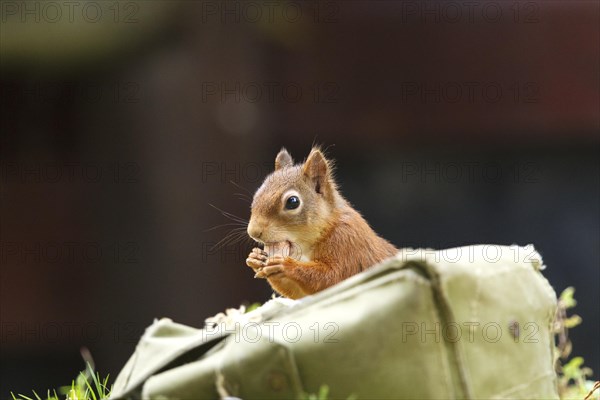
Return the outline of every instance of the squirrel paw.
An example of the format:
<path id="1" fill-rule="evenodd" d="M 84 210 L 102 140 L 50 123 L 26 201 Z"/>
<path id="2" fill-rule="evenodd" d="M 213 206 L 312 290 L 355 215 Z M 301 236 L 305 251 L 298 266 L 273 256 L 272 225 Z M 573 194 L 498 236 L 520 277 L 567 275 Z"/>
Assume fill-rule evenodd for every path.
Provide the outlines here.
<path id="1" fill-rule="evenodd" d="M 268 256 L 266 252 L 259 248 L 254 248 L 250 253 L 246 260 L 246 264 L 250 267 L 257 271 L 261 269 L 266 266 Z"/>
<path id="2" fill-rule="evenodd" d="M 270 266 L 267 266 L 260 269 L 256 272 L 255 277 L 256 278 L 261 278 L 265 279 L 270 277 L 272 275 L 277 274 L 283 272 L 284 268 L 282 265 L 274 265 Z"/>
<path id="3" fill-rule="evenodd" d="M 267 278 L 275 274 L 283 273 L 286 267 L 285 264 L 285 257 L 276 256 L 274 257 L 269 257 L 266 262 L 265 266 L 259 269 L 255 275 L 256 278 Z"/>

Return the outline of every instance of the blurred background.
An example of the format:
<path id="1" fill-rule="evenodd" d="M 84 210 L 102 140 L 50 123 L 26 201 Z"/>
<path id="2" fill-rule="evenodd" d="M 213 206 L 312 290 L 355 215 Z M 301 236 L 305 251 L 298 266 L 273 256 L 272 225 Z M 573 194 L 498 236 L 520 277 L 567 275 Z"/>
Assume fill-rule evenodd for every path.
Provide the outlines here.
<path id="1" fill-rule="evenodd" d="M 211 250 L 228 232 L 227 228 L 208 229 L 230 222 L 208 203 L 247 219 L 250 203 L 237 193 L 253 193 L 271 169 L 276 152 L 284 145 L 298 161 L 306 157 L 313 143 L 321 143 L 338 163 L 337 176 L 343 193 L 379 233 L 399 247 L 445 248 L 479 243 L 535 245 L 548 267 L 544 273 L 557 292 L 574 285 L 583 324 L 571 332 L 573 355 L 583 356 L 598 380 L 600 370 L 599 137 L 600 3 L 589 1 L 503 1 L 499 2 L 375 1 L 225 2 L 215 1 L 89 2 L 1 1 L 1 296 L 1 393 L 40 391 L 68 383 L 84 366 L 79 348 L 89 349 L 100 372 L 114 377 L 133 351 L 138 338 L 154 318 L 165 317 L 194 326 L 227 307 L 268 300 L 272 292 L 264 280 L 255 280 L 244 261 L 252 244 L 242 242 Z"/>

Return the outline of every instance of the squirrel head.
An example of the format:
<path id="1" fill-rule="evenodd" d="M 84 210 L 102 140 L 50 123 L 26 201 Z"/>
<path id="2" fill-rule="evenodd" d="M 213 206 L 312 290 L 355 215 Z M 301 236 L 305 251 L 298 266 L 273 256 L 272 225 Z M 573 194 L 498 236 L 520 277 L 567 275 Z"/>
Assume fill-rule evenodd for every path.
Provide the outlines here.
<path id="1" fill-rule="evenodd" d="M 333 213 L 344 201 L 338 193 L 336 184 L 333 178 L 332 162 L 327 159 L 319 148 L 313 148 L 305 162 L 301 164 L 294 165 L 294 161 L 288 152 L 282 147 L 275 160 L 275 170 L 265 180 L 254 196 L 251 208 L 251 217 L 247 229 L 249 236 L 258 242 L 267 244 L 286 241 L 290 243 L 314 243 L 325 232 L 333 218 Z"/>

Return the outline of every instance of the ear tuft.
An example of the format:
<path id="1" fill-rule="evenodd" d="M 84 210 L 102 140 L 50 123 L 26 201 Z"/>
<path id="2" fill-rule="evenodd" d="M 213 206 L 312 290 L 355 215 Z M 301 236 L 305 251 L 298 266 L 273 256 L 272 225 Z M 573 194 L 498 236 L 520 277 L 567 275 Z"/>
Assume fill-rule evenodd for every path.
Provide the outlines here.
<path id="1" fill-rule="evenodd" d="M 330 166 L 328 161 L 323 154 L 318 148 L 313 148 L 303 166 L 303 174 L 309 178 L 314 184 L 315 189 L 318 193 L 322 193 L 324 189 L 328 189 L 327 186 L 330 182 Z"/>
<path id="2" fill-rule="evenodd" d="M 277 155 L 275 161 L 275 170 L 279 170 L 283 168 L 293 166 L 293 160 L 291 156 L 284 147 L 283 147 Z"/>

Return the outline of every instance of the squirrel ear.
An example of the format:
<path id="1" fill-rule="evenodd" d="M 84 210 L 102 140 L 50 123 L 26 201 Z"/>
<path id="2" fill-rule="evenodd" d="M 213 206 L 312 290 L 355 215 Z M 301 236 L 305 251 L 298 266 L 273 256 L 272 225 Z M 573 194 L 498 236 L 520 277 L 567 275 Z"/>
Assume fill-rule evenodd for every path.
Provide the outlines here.
<path id="1" fill-rule="evenodd" d="M 277 155 L 275 161 L 275 170 L 277 170 L 281 169 L 285 167 L 293 166 L 293 160 L 291 156 L 284 147 L 283 147 Z"/>
<path id="2" fill-rule="evenodd" d="M 317 193 L 323 193 L 324 190 L 329 182 L 330 176 L 330 168 L 329 163 L 322 153 L 319 149 L 313 149 L 309 155 L 302 168 L 303 174 L 313 181 L 315 185 L 315 189 Z"/>

